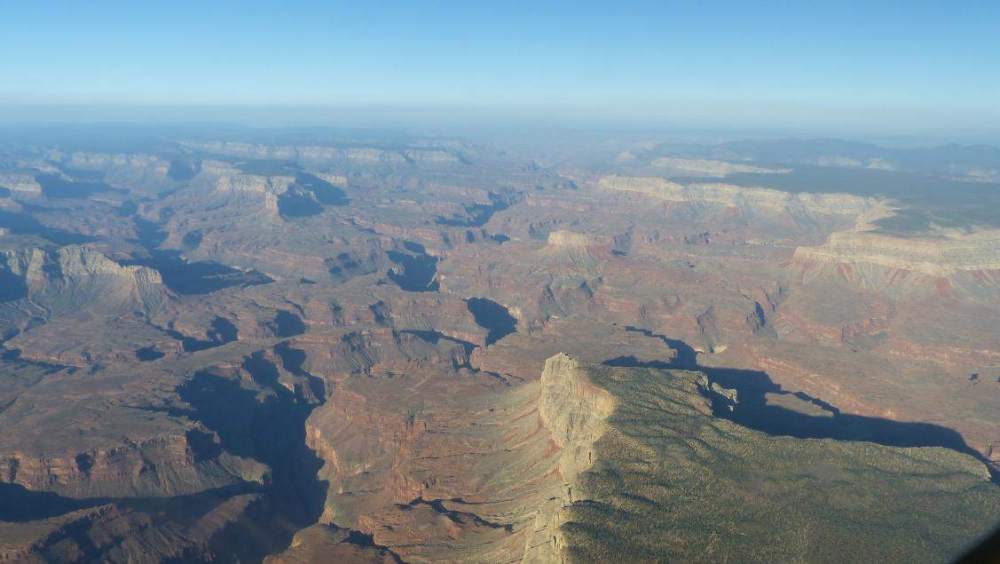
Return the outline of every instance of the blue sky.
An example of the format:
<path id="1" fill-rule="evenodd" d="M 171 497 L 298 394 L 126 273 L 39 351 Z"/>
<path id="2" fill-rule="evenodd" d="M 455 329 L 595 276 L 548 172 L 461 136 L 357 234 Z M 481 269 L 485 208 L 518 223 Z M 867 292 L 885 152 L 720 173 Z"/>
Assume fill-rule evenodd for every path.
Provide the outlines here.
<path id="1" fill-rule="evenodd" d="M 472 108 L 584 118 L 753 124 L 779 123 L 854 123 L 876 127 L 1000 127 L 1000 2 L 752 2 L 621 2 L 393 2 L 65 1 L 25 0 L 0 3 L 0 106 L 51 105 L 114 106 L 369 107 Z"/>

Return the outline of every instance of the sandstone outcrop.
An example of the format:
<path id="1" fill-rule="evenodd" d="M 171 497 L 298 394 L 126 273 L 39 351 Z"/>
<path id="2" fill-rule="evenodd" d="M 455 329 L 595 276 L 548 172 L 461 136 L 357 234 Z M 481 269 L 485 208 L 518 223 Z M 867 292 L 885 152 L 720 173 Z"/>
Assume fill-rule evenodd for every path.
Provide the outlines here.
<path id="1" fill-rule="evenodd" d="M 800 247 L 795 251 L 794 260 L 850 264 L 868 264 L 884 268 L 911 272 L 936 277 L 946 277 L 961 271 L 1000 271 L 1000 230 L 985 230 L 971 233 L 950 233 L 934 238 L 901 237 L 866 231 L 854 231 L 838 232 L 831 234 L 825 244 L 815 247 Z"/>
<path id="2" fill-rule="evenodd" d="M 136 266 L 122 266 L 92 248 L 77 246 L 66 246 L 56 250 L 28 249 L 0 252 L 0 274 L 7 285 L 8 300 L 22 298 L 46 308 L 50 312 L 78 310 L 82 307 L 95 306 L 117 309 L 125 307 L 134 307 L 144 311 L 151 311 L 160 305 L 167 295 L 159 273 L 151 268 Z"/>

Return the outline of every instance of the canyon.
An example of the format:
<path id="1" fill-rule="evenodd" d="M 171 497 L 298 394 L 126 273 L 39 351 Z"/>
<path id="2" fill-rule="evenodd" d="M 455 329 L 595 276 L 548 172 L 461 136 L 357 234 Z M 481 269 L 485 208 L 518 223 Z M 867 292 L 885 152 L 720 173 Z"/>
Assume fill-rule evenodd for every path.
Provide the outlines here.
<path id="1" fill-rule="evenodd" d="M 338 132 L 311 139 L 266 132 L 170 138 L 157 148 L 122 153 L 38 143 L 0 152 L 0 499 L 0 561 L 449 562 L 730 561 L 950 561 L 1000 526 L 1000 276 L 1000 235 L 986 214 L 956 212 L 976 205 L 989 182 L 912 165 L 904 153 L 845 150 L 775 159 L 773 143 L 703 147 L 609 142 L 585 152 L 556 146 L 537 155 L 485 141 L 406 134 Z M 925 186 L 962 182 L 947 203 L 870 187 L 911 175 Z M 815 182 L 818 168 L 837 182 Z"/>

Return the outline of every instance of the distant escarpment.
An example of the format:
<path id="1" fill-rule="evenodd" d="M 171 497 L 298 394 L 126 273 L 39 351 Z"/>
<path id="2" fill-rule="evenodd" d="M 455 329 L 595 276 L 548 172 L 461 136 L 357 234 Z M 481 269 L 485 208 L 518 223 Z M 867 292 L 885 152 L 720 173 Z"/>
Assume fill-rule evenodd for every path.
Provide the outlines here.
<path id="1" fill-rule="evenodd" d="M 671 157 L 657 157 L 649 162 L 654 167 L 670 170 L 678 174 L 684 174 L 692 176 L 723 177 L 734 173 L 777 174 L 789 173 L 791 169 L 767 167 L 745 163 L 706 159 L 698 159 Z"/>
<path id="2" fill-rule="evenodd" d="M 355 146 L 342 147 L 311 145 L 296 146 L 288 145 L 276 146 L 237 142 L 191 142 L 184 145 L 214 154 L 247 158 L 292 161 L 344 161 L 350 163 L 370 165 L 375 164 L 404 164 L 409 163 L 432 164 L 453 164 L 462 162 L 460 156 L 453 149 L 428 147 L 415 147 L 392 149 L 375 147 Z"/>
<path id="3" fill-rule="evenodd" d="M 795 259 L 801 261 L 853 263 L 864 263 L 894 269 L 904 270 L 931 276 L 947 276 L 962 271 L 1000 271 L 1000 230 L 987 230 L 974 233 L 951 233 L 932 238 L 906 238 L 872 232 L 853 231 L 832 233 L 824 245 L 813 247 L 799 247 L 795 253 Z"/>
<path id="4" fill-rule="evenodd" d="M 721 183 L 694 183 L 685 185 L 658 177 L 638 177 L 609 175 L 599 179 L 598 186 L 606 191 L 632 192 L 667 201 L 686 203 L 703 203 L 734 207 L 749 213 L 762 213 L 804 215 L 809 217 L 846 216 L 853 223 L 869 223 L 889 214 L 891 209 L 882 199 L 868 198 L 845 194 L 810 193 L 805 192 L 793 193 L 765 188 L 747 188 Z"/>
<path id="5" fill-rule="evenodd" d="M 793 263 L 802 271 L 804 283 L 823 282 L 840 279 L 863 287 L 892 293 L 916 294 L 920 295 L 929 293 L 948 294 L 959 292 L 971 296 L 979 295 L 992 301 L 992 290 L 1000 286 L 1000 230 L 986 230 L 972 233 L 943 232 L 934 237 L 902 237 L 868 231 L 851 231 L 832 233 L 823 245 L 796 248 Z"/>

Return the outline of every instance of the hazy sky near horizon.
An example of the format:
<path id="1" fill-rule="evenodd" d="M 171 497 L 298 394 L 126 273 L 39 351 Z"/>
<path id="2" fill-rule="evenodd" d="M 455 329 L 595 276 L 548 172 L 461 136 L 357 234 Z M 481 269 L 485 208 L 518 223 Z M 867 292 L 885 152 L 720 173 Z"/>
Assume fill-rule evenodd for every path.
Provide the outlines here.
<path id="1" fill-rule="evenodd" d="M 467 108 L 625 121 L 658 120 L 752 125 L 853 123 L 885 128 L 1000 127 L 1000 3 L 987 1 L 751 2 L 627 2 L 400 2 L 74 1 L 35 0 L 0 3 L 0 106 L 170 106 Z"/>

